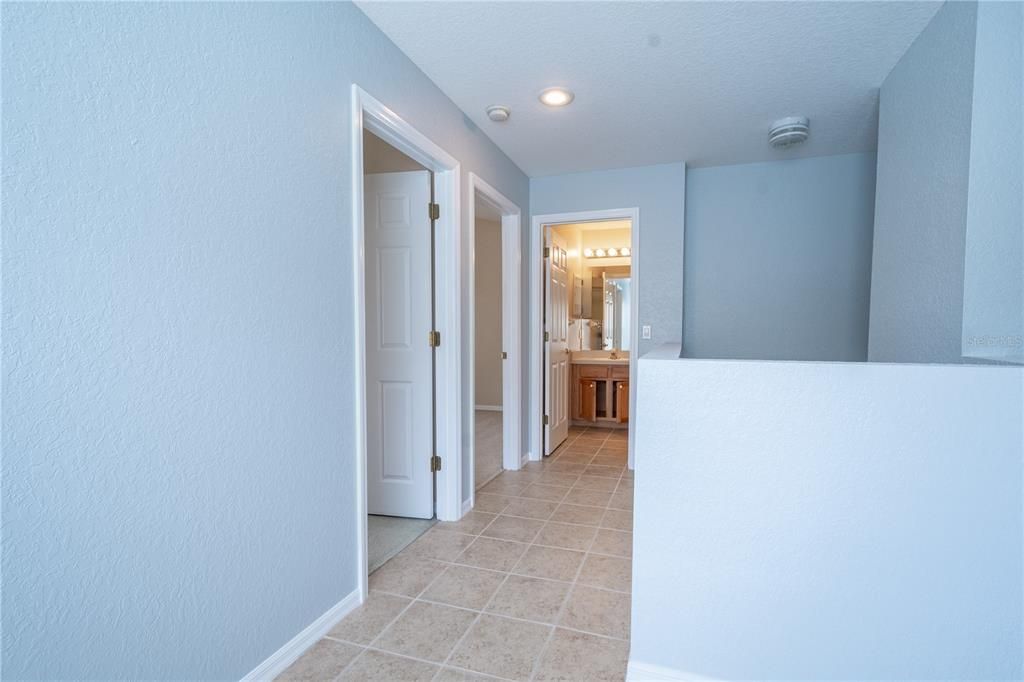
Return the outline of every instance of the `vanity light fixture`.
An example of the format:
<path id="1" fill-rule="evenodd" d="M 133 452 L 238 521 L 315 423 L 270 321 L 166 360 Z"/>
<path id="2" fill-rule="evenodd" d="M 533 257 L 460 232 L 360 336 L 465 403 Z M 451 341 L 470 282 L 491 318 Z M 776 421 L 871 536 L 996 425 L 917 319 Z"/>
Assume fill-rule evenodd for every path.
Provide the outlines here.
<path id="1" fill-rule="evenodd" d="M 574 95 L 572 91 L 564 87 L 551 87 L 542 91 L 539 96 L 540 101 L 544 104 L 550 107 L 561 107 L 570 104 L 574 99 Z"/>
<path id="2" fill-rule="evenodd" d="M 583 249 L 583 256 L 587 258 L 602 258 L 625 257 L 629 257 L 631 253 L 631 249 L 627 247 L 611 247 L 606 249 L 602 248 L 593 249 L 587 248 Z"/>

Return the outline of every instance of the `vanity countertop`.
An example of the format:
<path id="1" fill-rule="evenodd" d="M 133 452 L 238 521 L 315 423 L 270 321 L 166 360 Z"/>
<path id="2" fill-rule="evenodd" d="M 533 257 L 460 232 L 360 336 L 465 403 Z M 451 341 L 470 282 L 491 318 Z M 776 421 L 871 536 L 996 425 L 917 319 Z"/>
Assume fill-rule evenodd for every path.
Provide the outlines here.
<path id="1" fill-rule="evenodd" d="M 607 365 L 629 365 L 629 357 L 610 358 L 607 354 L 602 354 L 602 356 L 580 355 L 573 353 L 570 359 L 571 364 Z"/>

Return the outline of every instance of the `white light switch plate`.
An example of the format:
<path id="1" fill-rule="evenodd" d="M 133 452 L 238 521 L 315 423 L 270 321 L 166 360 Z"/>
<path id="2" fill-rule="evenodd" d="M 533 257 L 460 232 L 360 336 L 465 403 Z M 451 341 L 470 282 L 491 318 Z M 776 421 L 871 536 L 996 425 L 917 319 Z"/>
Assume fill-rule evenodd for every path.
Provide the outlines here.
<path id="1" fill-rule="evenodd" d="M 641 336 L 642 334 L 642 339 L 647 339 L 647 340 L 651 339 L 651 325 L 642 325 Z"/>

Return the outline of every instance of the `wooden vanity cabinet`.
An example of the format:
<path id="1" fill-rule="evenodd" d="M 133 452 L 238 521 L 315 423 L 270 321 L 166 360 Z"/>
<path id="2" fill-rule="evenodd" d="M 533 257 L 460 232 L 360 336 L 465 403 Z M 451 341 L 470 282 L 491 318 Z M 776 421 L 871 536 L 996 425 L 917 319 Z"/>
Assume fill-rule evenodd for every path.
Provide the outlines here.
<path id="1" fill-rule="evenodd" d="M 571 419 L 576 425 L 597 424 L 604 427 L 624 427 L 628 426 L 629 402 L 629 365 L 585 364 L 572 364 L 570 386 Z"/>

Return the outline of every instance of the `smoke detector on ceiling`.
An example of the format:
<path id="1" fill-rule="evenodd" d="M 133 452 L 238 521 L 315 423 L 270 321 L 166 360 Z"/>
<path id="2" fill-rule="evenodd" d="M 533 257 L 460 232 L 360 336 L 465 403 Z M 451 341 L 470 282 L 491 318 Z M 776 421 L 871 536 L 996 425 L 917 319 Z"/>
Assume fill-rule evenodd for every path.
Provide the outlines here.
<path id="1" fill-rule="evenodd" d="M 789 117 L 777 120 L 772 126 L 769 132 L 768 140 L 771 146 L 777 148 L 783 148 L 806 141 L 809 135 L 809 119 L 805 117 Z"/>
<path id="2" fill-rule="evenodd" d="M 486 113 L 489 119 L 495 122 L 499 122 L 499 123 L 507 121 L 510 117 L 510 110 L 507 106 L 499 105 L 493 105 L 486 108 Z"/>

